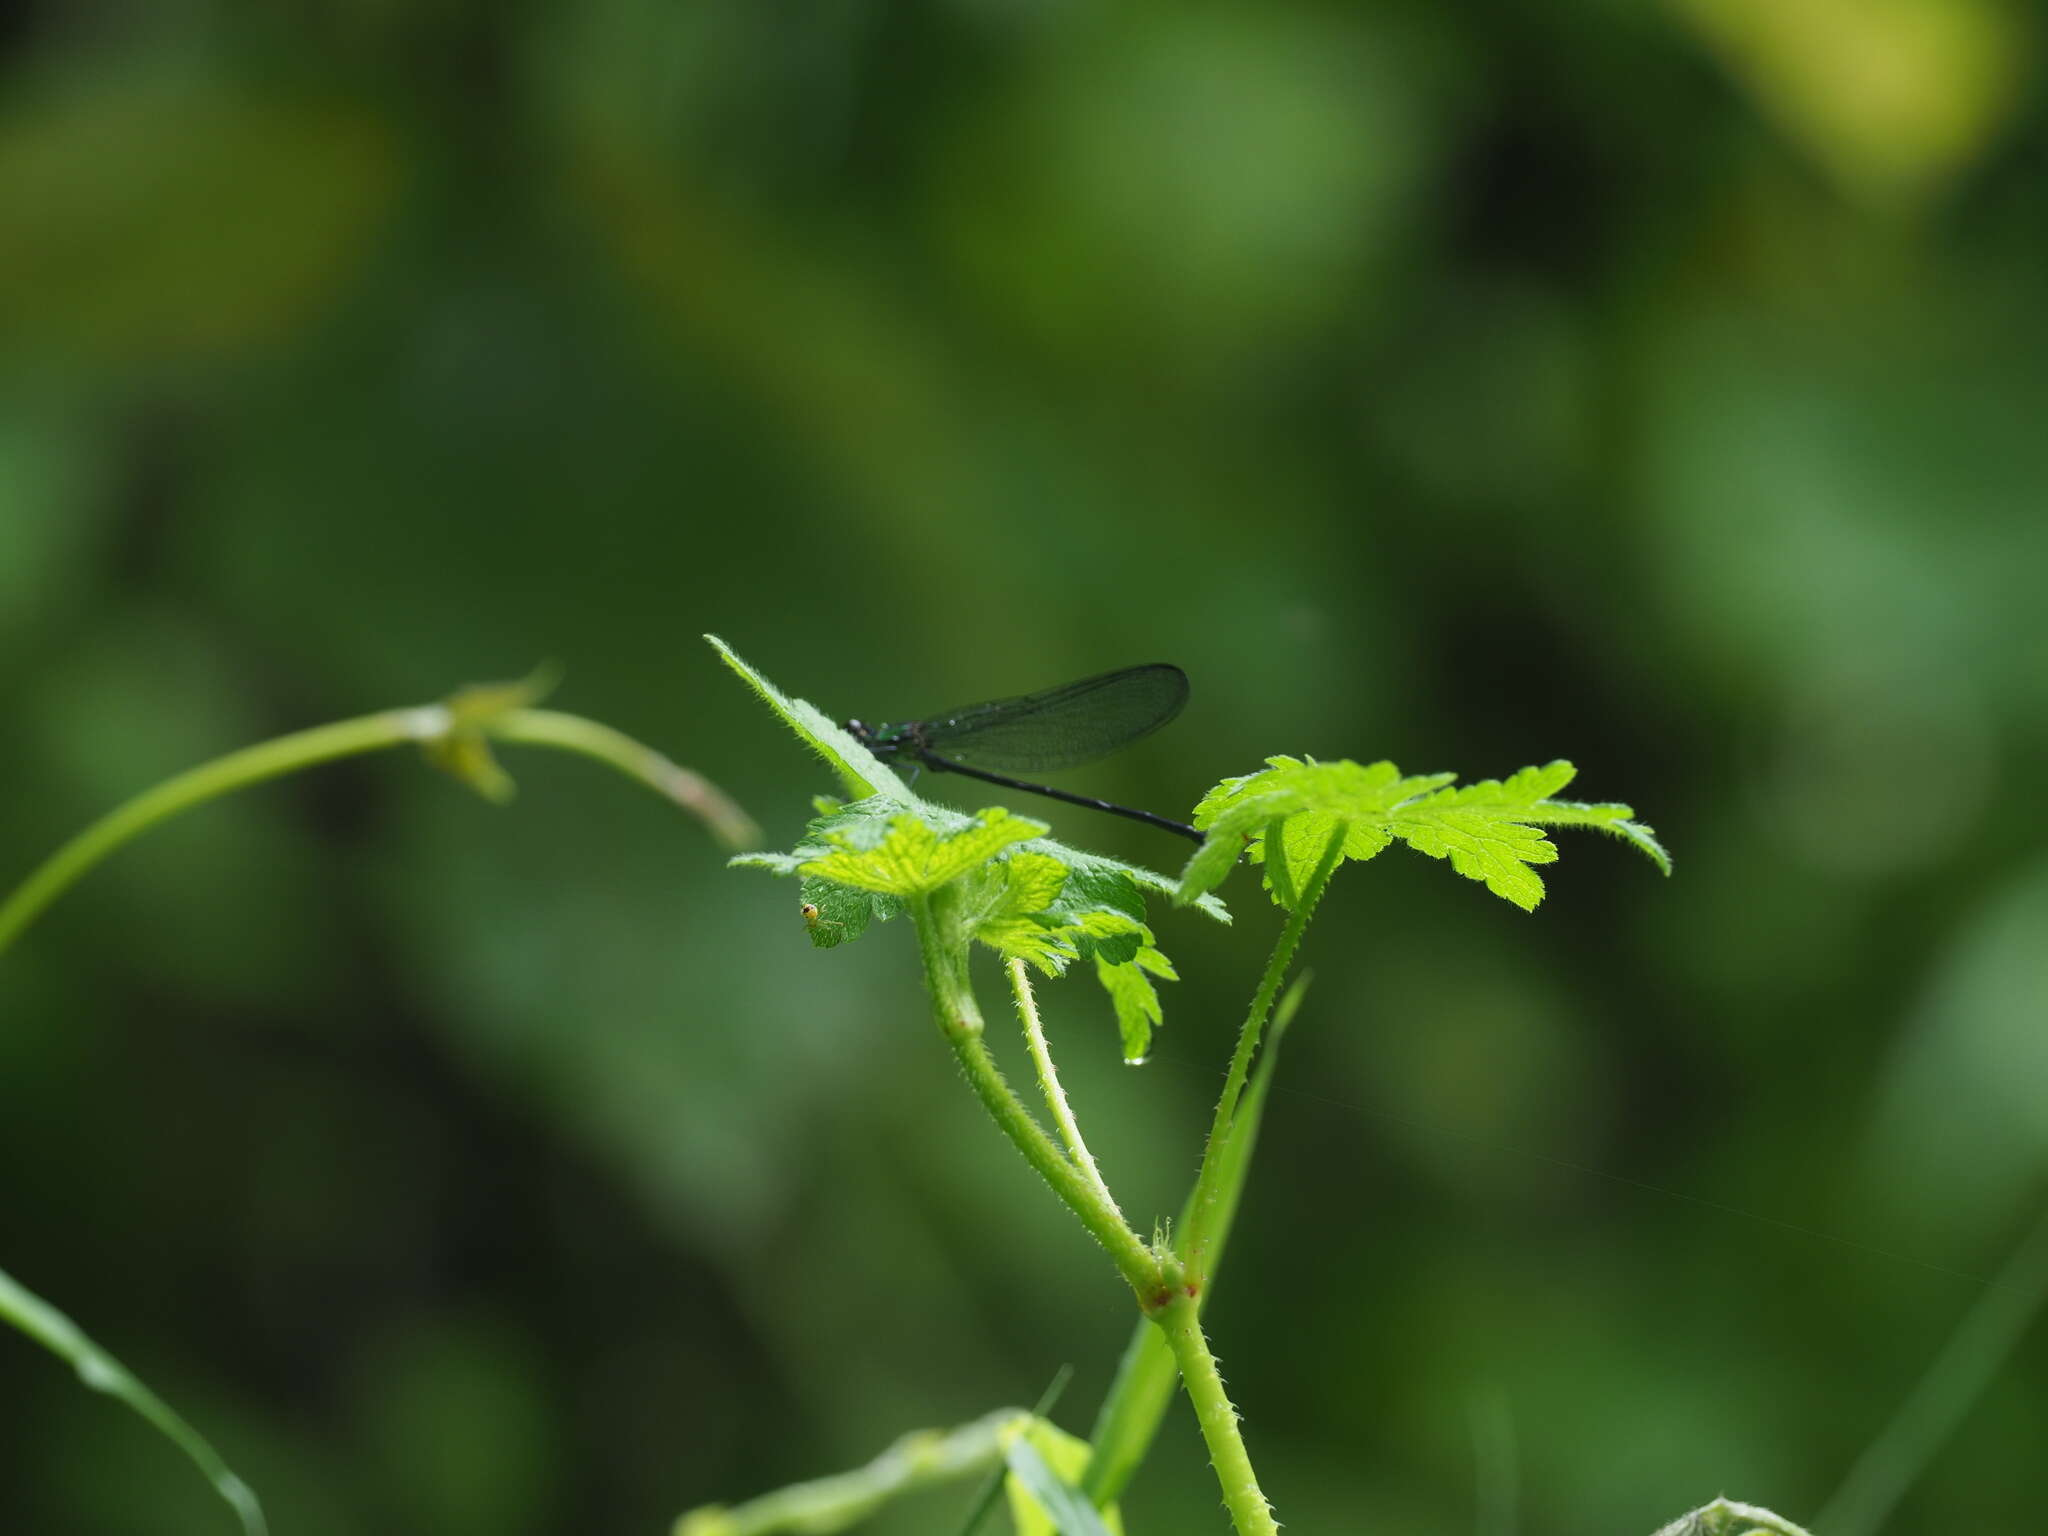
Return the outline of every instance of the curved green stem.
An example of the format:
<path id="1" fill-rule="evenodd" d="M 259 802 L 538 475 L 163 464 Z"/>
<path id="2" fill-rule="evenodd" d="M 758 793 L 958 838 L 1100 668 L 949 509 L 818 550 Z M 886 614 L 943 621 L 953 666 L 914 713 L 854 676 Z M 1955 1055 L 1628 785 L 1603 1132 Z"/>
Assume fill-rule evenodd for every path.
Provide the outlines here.
<path id="1" fill-rule="evenodd" d="M 68 841 L 38 867 L 0 905 L 0 953 L 46 908 L 97 863 L 140 834 L 184 810 L 239 789 L 332 760 L 434 738 L 450 729 L 450 713 L 440 705 L 381 712 L 298 732 L 231 753 L 168 779 L 109 812 Z"/>
<path id="2" fill-rule="evenodd" d="M 909 901 L 936 1022 L 953 1048 L 970 1083 L 998 1125 L 1107 1251 L 1137 1296 L 1142 1310 L 1164 1333 L 1191 1398 L 1238 1536 L 1277 1536 L 1278 1529 L 1255 1476 L 1219 1372 L 1199 1325 L 1197 1294 L 1132 1232 L 1097 1177 L 1094 1182 L 1062 1152 L 1002 1077 L 982 1038 L 984 1026 L 968 976 L 968 944 L 958 920 L 952 891 L 945 889 Z M 1020 1007 L 1030 994 L 1020 989 Z"/>
<path id="3" fill-rule="evenodd" d="M 739 806 L 708 780 L 620 731 L 584 717 L 547 709 L 524 708 L 511 711 L 483 726 L 484 733 L 499 741 L 555 747 L 599 761 L 642 783 L 697 816 L 719 840 L 734 848 L 749 848 L 758 844 L 759 828 Z"/>
<path id="4" fill-rule="evenodd" d="M 57 898 L 97 864 L 141 834 L 177 814 L 234 791 L 327 762 L 407 744 L 432 744 L 464 729 L 448 706 L 430 705 L 379 712 L 286 735 L 232 753 L 179 774 L 147 790 L 90 824 L 39 865 L 0 905 L 0 954 Z M 722 794 L 699 777 L 623 734 L 580 716 L 515 707 L 473 728 L 494 738 L 573 751 L 613 767 L 698 814 L 716 835 L 738 845 L 751 839 L 752 823 Z"/>
<path id="5" fill-rule="evenodd" d="M 1228 1398 L 1218 1366 L 1199 1325 L 1196 1298 L 1184 1288 L 1154 1319 L 1167 1338 L 1198 1420 L 1237 1536 L 1277 1536 L 1279 1527 L 1259 1485 L 1240 1432 L 1237 1412 Z"/>
<path id="6" fill-rule="evenodd" d="M 1243 1025 L 1218 1104 L 1193 1195 L 1190 1216 L 1177 1247 L 1198 1293 L 1207 1281 L 1209 1237 L 1222 1215 L 1221 1202 L 1230 1130 L 1267 1020 L 1304 932 L 1341 858 L 1350 823 L 1337 822 L 1318 862 L 1301 892 L 1273 949 Z"/>
<path id="7" fill-rule="evenodd" d="M 951 1046 L 970 1084 L 998 1126 L 1107 1252 L 1142 1304 L 1156 1303 L 1163 1281 L 1160 1261 L 1127 1225 L 1116 1205 L 1079 1170 L 1032 1115 L 1002 1075 L 983 1039 L 984 1024 L 968 976 L 968 944 L 957 919 L 953 891 L 945 889 L 909 899 L 936 1023 Z"/>
<path id="8" fill-rule="evenodd" d="M 1135 1327 L 1087 1439 L 1093 1449 L 1080 1486 L 1099 1510 L 1118 1500 L 1145 1459 L 1171 1404 L 1180 1374 L 1163 1330 L 1148 1316 Z M 1304 995 L 1308 976 L 1304 971 L 1284 993 L 1266 1031 L 1266 1041 L 1231 1126 L 1216 1215 L 1205 1235 L 1206 1277 L 1195 1298 L 1198 1314 L 1208 1305 L 1252 1159 L 1266 1098 L 1274 1080 L 1278 1046 Z M 1177 1230 L 1185 1233 L 1191 1226 L 1196 1194 L 1192 1188 L 1180 1214 Z"/>
<path id="9" fill-rule="evenodd" d="M 1043 1029 L 1026 964 L 1020 959 L 1012 958 L 1005 962 L 1026 1040 L 1048 1108 L 1072 1160 L 1097 1193 L 1121 1218 L 1121 1213 L 1086 1144 L 1059 1079 Z"/>

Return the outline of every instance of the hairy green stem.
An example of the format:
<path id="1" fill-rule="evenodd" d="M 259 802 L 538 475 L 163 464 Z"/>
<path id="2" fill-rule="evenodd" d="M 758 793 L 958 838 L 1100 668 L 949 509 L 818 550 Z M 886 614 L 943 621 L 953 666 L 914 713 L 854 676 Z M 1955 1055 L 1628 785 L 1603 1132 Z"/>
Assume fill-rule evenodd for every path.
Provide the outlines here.
<path id="1" fill-rule="evenodd" d="M 1122 1215 L 1084 1139 L 1061 1085 L 1044 1032 L 1025 961 L 1011 957 L 1006 963 L 1022 1026 L 1046 1103 L 1074 1164 L 1111 1209 Z"/>
<path id="2" fill-rule="evenodd" d="M 1196 1298 L 1184 1288 L 1153 1319 L 1165 1333 L 1196 1415 L 1237 1536 L 1277 1536 L 1279 1527 L 1259 1485 L 1240 1432 L 1237 1412 L 1228 1398 L 1218 1365 L 1200 1328 Z"/>
<path id="3" fill-rule="evenodd" d="M 1214 1359 L 1201 1332 L 1196 1293 L 1130 1230 L 1108 1193 L 1066 1156 L 1005 1082 L 982 1038 L 984 1026 L 968 977 L 968 943 L 958 917 L 955 893 L 945 889 L 910 900 L 910 908 L 935 1017 L 974 1089 L 998 1125 L 1109 1254 L 1138 1297 L 1142 1310 L 1165 1334 L 1195 1409 L 1238 1536 L 1276 1536 L 1277 1528 L 1255 1476 Z M 1048 1053 L 1042 1073 L 1053 1084 Z M 1020 1008 L 1028 996 L 1028 986 L 1020 989 Z"/>
<path id="4" fill-rule="evenodd" d="M 1147 1455 L 1172 1401 L 1179 1373 L 1162 1329 L 1150 1318 L 1139 1319 L 1088 1436 L 1092 1451 L 1080 1486 L 1099 1510 L 1118 1500 Z M 1198 1314 L 1208 1305 L 1246 1180 L 1267 1095 L 1273 1083 L 1277 1048 L 1305 992 L 1308 973 L 1302 973 L 1283 995 L 1266 1032 L 1266 1041 L 1232 1124 L 1217 1213 L 1206 1234 L 1207 1279 L 1195 1296 Z M 1177 1230 L 1185 1232 L 1191 1227 L 1196 1192 L 1192 1188 L 1180 1213 Z"/>
<path id="5" fill-rule="evenodd" d="M 984 1024 L 968 976 L 968 944 L 957 917 L 955 892 L 945 889 L 910 899 L 910 906 L 936 1022 L 951 1046 L 969 1082 L 1000 1129 L 1103 1247 L 1143 1304 L 1156 1298 L 1163 1282 L 1160 1261 L 1129 1227 L 1114 1203 L 1095 1187 L 1049 1136 L 1004 1079 L 983 1039 Z"/>
<path id="6" fill-rule="evenodd" d="M 1219 1218 L 1229 1134 L 1266 1022 L 1304 932 L 1340 861 L 1350 824 L 1340 821 L 1334 826 L 1324 850 L 1281 931 L 1256 990 L 1228 1070 L 1197 1179 L 1189 1219 L 1176 1246 L 1188 1269 L 1190 1281 L 1199 1292 L 1207 1280 L 1209 1239 Z M 1268 857 L 1282 857 L 1280 849 L 1273 848 Z"/>
<path id="7" fill-rule="evenodd" d="M 1093 1503 L 1104 1508 L 1121 1494 L 1148 1448 L 1168 1402 L 1167 1351 L 1196 1404 L 1228 1502 L 1234 1478 L 1250 1492 L 1230 1507 L 1240 1533 L 1273 1530 L 1271 1513 L 1259 1492 L 1229 1404 L 1199 1326 L 1199 1314 L 1233 1214 L 1250 1148 L 1236 1133 L 1258 1047 L 1288 967 L 1341 857 L 1349 826 L 1337 824 L 1305 887 L 1298 893 L 1256 990 L 1231 1063 L 1197 1181 L 1182 1214 L 1175 1256 L 1187 1267 L 1181 1292 L 1166 1311 L 1148 1314 L 1161 1333 L 1144 1330 L 1133 1336 L 1091 1437 L 1094 1450 L 1081 1486 Z M 1262 1071 L 1249 1111 L 1254 1125 L 1269 1075 Z M 1210 1378 L 1205 1386 L 1190 1374 L 1191 1363 Z M 1298 987 L 1283 1010 L 1282 1025 L 1298 998 Z"/>

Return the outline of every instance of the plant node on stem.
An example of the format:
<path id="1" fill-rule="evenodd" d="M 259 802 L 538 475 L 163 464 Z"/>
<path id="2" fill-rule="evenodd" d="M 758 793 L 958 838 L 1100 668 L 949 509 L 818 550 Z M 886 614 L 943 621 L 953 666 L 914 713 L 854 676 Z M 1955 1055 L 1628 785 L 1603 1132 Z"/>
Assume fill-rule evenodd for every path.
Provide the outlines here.
<path id="1" fill-rule="evenodd" d="M 1108 1252 L 1145 1313 L 1165 1333 L 1197 1415 L 1238 1536 L 1277 1536 L 1278 1529 L 1253 1470 L 1219 1372 L 1199 1325 L 1196 1292 L 1181 1261 L 1170 1251 L 1144 1244 L 1126 1223 L 1113 1200 L 1044 1129 L 1003 1078 L 983 1040 L 983 1019 L 971 989 L 968 965 L 969 939 L 952 888 L 943 887 L 909 900 L 935 1021 L 953 1048 L 970 1085 L 1003 1132 Z"/>
<path id="2" fill-rule="evenodd" d="M 953 890 L 945 888 L 910 900 L 910 911 L 918 938 L 936 1024 L 952 1048 L 970 1084 L 998 1126 L 1108 1252 L 1126 1281 L 1141 1297 L 1159 1284 L 1159 1261 L 1122 1218 L 1112 1201 L 1099 1192 L 1038 1123 L 1005 1080 L 982 1038 L 984 1026 L 968 973 L 968 946 Z"/>

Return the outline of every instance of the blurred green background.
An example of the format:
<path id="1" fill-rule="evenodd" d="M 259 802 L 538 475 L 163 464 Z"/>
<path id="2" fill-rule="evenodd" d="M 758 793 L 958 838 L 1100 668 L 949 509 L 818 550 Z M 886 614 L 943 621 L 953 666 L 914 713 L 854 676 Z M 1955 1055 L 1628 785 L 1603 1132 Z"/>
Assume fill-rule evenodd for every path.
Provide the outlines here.
<path id="1" fill-rule="evenodd" d="M 1461 1533 L 1504 1498 L 1527 1536 L 1642 1532 L 1723 1490 L 1810 1519 L 2037 1218 L 2048 1183 L 2047 731 L 2048 151 L 2034 14 L 2015 0 L 1085 5 L 1073 0 L 44 4 L 9 13 L 0 99 L 0 839 L 9 880 L 119 797 L 236 744 L 561 660 L 559 704 L 630 730 L 725 784 L 786 846 L 827 779 L 713 661 L 704 629 L 836 715 L 898 716 L 1158 658 L 1189 669 L 1196 697 L 1174 728 L 1064 783 L 1172 812 L 1277 750 L 1487 775 L 1568 754 L 1587 797 L 1631 800 L 1678 856 L 1670 884 L 1620 846 L 1572 838 L 1533 918 L 1399 850 L 1340 881 L 1308 946 L 1317 984 L 1296 1029 L 1212 1330 L 1267 1485 L 1292 1530 Z M 679 1510 L 862 1461 L 898 1432 L 1032 1400 L 1071 1361 L 1063 1421 L 1087 1428 L 1130 1317 L 1108 1266 L 980 1117 L 925 1017 L 906 931 L 813 953 L 789 885 L 737 872 L 686 817 L 585 763 L 512 751 L 521 799 L 501 812 L 398 754 L 333 767 L 192 815 L 96 873 L 0 964 L 0 1265 L 65 1308 L 210 1434 L 290 1534 L 656 1532 Z M 1139 1221 L 1176 1208 L 1273 915 L 1240 873 L 1233 931 L 1162 912 L 1159 939 L 1182 968 L 1153 1063 L 1126 1070 L 1103 999 L 1080 980 L 1046 994 L 1055 1043 L 1110 1177 Z M 0 1337 L 0 1529 L 87 1535 L 226 1531 L 228 1515 L 162 1441 L 14 1335 Z M 1897 1534 L 2034 1528 L 2048 1431 L 2048 1338 L 2033 1334 L 1887 1527 Z M 1137 1533 L 1225 1529 L 1184 1405 L 1127 1503 Z M 1073 840 L 1173 868 L 1183 848 L 1143 828 L 1033 804 Z M 893 1509 L 878 1531 L 948 1532 L 951 1495 Z"/>

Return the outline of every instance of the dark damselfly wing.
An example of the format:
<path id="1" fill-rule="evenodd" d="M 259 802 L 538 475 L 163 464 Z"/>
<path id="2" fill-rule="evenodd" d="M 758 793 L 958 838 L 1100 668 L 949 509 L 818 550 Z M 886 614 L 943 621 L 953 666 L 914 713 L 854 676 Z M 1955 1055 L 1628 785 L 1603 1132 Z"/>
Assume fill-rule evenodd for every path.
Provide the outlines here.
<path id="1" fill-rule="evenodd" d="M 924 741 L 934 754 L 969 766 L 1005 773 L 1056 771 L 1094 761 L 1162 727 L 1178 715 L 1189 695 L 1186 673 L 1172 664 L 1154 663 L 1127 668 L 1028 695 L 966 706 L 926 718 L 920 725 Z"/>

